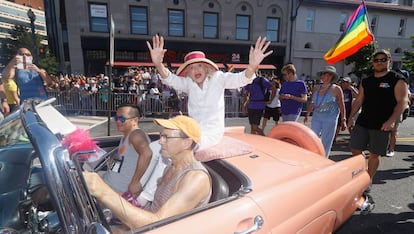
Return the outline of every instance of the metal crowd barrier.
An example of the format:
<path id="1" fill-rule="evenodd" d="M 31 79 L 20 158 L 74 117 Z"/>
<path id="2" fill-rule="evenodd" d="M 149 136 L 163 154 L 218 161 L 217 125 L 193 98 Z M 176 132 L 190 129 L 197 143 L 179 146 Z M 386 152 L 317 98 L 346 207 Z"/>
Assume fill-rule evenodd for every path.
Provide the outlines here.
<path id="1" fill-rule="evenodd" d="M 170 111 L 168 103 L 168 96 L 164 97 L 160 97 L 160 99 L 152 99 L 143 95 L 139 95 L 123 93 L 112 93 L 112 102 L 109 102 L 109 95 L 105 93 L 98 93 L 90 94 L 50 91 L 48 93 L 49 97 L 56 97 L 55 108 L 65 115 L 79 115 L 102 116 L 107 116 L 110 109 L 111 113 L 111 116 L 115 115 L 118 105 L 125 103 L 136 104 L 141 110 L 143 117 L 158 116 L 168 116 Z M 243 97 L 225 95 L 225 113 L 226 117 L 244 117 L 247 115 L 243 112 L 242 107 Z M 182 113 L 187 114 L 187 96 L 182 97 L 180 97 L 179 106 Z M 175 109 L 173 112 L 177 112 Z"/>

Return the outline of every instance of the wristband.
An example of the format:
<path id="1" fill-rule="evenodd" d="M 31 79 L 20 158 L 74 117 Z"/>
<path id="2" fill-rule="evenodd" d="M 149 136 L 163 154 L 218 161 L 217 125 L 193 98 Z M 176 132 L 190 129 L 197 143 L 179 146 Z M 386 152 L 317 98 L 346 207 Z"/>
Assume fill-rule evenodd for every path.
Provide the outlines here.
<path id="1" fill-rule="evenodd" d="M 3 98 L 2 97 L 1 102 L 7 102 L 7 98 Z"/>

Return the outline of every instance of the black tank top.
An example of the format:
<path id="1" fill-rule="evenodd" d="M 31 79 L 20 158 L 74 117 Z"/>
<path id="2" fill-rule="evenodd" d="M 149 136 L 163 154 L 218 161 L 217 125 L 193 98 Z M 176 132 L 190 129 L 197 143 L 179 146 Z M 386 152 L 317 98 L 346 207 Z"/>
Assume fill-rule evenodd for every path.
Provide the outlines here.
<path id="1" fill-rule="evenodd" d="M 390 70 L 385 76 L 381 77 L 375 77 L 371 76 L 362 80 L 362 85 L 364 92 L 364 100 L 362 106 L 362 110 L 355 124 L 357 124 L 369 129 L 380 129 L 383 123 L 389 119 L 393 112 L 395 106 L 397 102 L 395 98 L 394 91 L 395 86 L 398 80 L 404 80 L 404 77 Z"/>

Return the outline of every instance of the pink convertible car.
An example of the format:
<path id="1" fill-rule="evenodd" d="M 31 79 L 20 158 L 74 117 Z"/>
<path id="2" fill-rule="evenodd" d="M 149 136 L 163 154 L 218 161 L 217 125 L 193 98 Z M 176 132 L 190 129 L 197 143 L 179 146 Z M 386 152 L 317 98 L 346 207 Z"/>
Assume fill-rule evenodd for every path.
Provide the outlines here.
<path id="1" fill-rule="evenodd" d="M 337 229 L 357 210 L 362 213 L 368 213 L 373 207 L 368 198 L 363 194 L 370 182 L 366 169 L 365 159 L 361 156 L 357 156 L 337 162 L 325 158 L 321 143 L 305 125 L 292 123 L 279 125 L 269 133 L 269 137 L 246 134 L 241 126 L 228 128 L 223 141 L 220 145 L 211 150 L 198 153 L 197 157 L 204 162 L 212 178 L 213 195 L 208 205 L 131 231 L 134 233 L 286 233 L 331 233 Z M 84 186 L 81 170 L 82 161 L 76 156 L 87 152 L 79 152 L 71 156 L 60 142 L 68 130 L 63 127 L 69 122 L 53 108 L 50 101 L 39 103 L 34 100 L 18 112 L 10 116 L 0 124 L 0 135 L 5 138 L 0 147 L 0 233 L 111 233 L 111 227 L 107 221 L 110 217 L 110 212 L 104 211 Z M 96 138 L 97 142 L 102 149 L 109 151 L 119 144 L 119 136 Z M 153 140 L 158 137 L 154 133 Z"/>

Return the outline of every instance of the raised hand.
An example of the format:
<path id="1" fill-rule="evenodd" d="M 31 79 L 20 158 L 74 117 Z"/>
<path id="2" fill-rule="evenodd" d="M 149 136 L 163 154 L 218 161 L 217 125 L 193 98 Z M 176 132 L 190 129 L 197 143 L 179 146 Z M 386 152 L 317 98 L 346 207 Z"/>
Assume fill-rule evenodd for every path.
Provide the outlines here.
<path id="1" fill-rule="evenodd" d="M 249 56 L 249 65 L 252 69 L 256 69 L 263 60 L 264 58 L 273 53 L 273 50 L 271 50 L 267 52 L 266 51 L 270 44 L 270 40 L 266 42 L 266 37 L 262 38 L 263 37 L 259 37 L 256 42 L 254 47 L 252 46 L 250 47 Z"/>
<path id="2" fill-rule="evenodd" d="M 162 65 L 164 57 L 164 55 L 167 50 L 163 48 L 164 46 L 164 39 L 162 36 L 155 35 L 152 39 L 153 43 L 152 47 L 149 41 L 145 42 L 147 43 L 148 50 L 149 49 L 152 61 L 156 67 Z"/>

